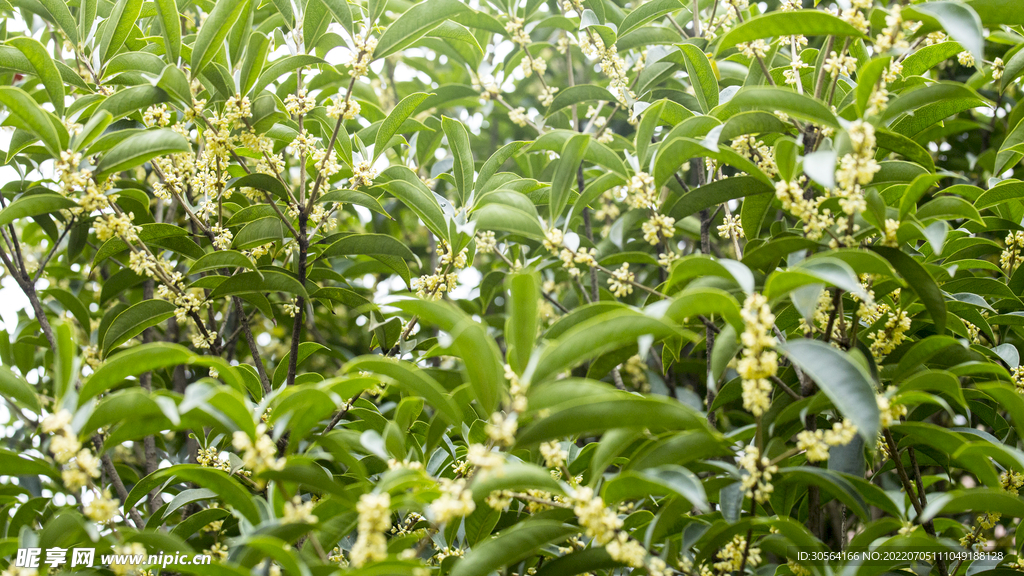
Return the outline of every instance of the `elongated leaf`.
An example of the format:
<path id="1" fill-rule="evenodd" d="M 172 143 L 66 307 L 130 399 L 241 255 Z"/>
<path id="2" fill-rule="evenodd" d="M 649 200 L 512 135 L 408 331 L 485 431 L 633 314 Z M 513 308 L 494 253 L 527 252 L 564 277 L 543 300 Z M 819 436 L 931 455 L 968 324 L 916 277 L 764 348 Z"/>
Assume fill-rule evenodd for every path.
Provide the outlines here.
<path id="1" fill-rule="evenodd" d="M 497 345 L 484 326 L 460 310 L 449 304 L 438 302 L 411 300 L 404 300 L 394 305 L 409 313 L 418 315 L 422 320 L 447 332 L 452 338 L 452 347 L 465 362 L 466 371 L 478 401 L 485 411 L 492 412 L 506 389 L 503 366 Z"/>
<path id="2" fill-rule="evenodd" d="M 222 381 L 239 391 L 244 391 L 244 384 L 236 369 L 220 357 L 205 355 L 198 355 L 180 345 L 162 342 L 156 342 L 133 347 L 106 360 L 83 385 L 79 393 L 79 405 L 118 384 L 128 377 L 142 374 L 149 371 L 180 365 L 196 365 L 216 368 Z"/>
<path id="3" fill-rule="evenodd" d="M 915 16 L 920 20 L 936 22 L 944 28 L 949 36 L 972 54 L 979 65 L 984 59 L 984 35 L 981 18 L 970 6 L 960 2 L 946 1 L 938 1 L 912 5 L 907 16 Z"/>
<path id="4" fill-rule="evenodd" d="M 215 252 L 207 254 L 195 262 L 189 270 L 188 274 L 191 275 L 207 271 L 228 268 L 244 268 L 255 271 L 256 267 L 251 259 L 239 252 L 232 250 L 220 250 Z"/>
<path id="5" fill-rule="evenodd" d="M 946 307 L 944 298 L 941 291 L 935 281 L 923 266 L 908 255 L 896 249 L 885 247 L 875 246 L 870 248 L 887 259 L 892 265 L 907 282 L 910 287 L 921 300 L 932 319 L 937 333 L 942 334 L 945 328 L 946 318 Z"/>
<path id="6" fill-rule="evenodd" d="M 308 298 L 308 294 L 302 284 L 295 278 L 284 271 L 269 269 L 265 269 L 257 271 L 247 272 L 234 275 L 222 283 L 210 293 L 210 298 L 249 293 L 283 292 Z"/>
<path id="7" fill-rule="evenodd" d="M 64 112 L 64 83 L 55 63 L 45 48 L 36 39 L 29 37 L 19 37 L 10 39 L 8 43 L 22 52 L 31 64 L 44 87 L 46 92 L 58 115 L 62 116 Z"/>
<path id="8" fill-rule="evenodd" d="M 561 215 L 568 202 L 573 185 L 577 182 L 577 172 L 583 159 L 585 151 L 591 138 L 588 134 L 579 134 L 569 139 L 562 148 L 551 184 L 550 195 L 549 213 L 553 222 Z"/>
<path id="9" fill-rule="evenodd" d="M 200 29 L 192 48 L 191 63 L 191 71 L 193 78 L 199 76 L 222 48 L 223 42 L 239 17 L 247 11 L 250 0 L 238 0 L 230 2 L 217 2 Z"/>
<path id="10" fill-rule="evenodd" d="M 259 512 L 245 487 L 227 473 L 219 469 L 192 464 L 180 464 L 161 469 L 143 478 L 134 486 L 123 504 L 125 510 L 133 507 L 152 490 L 161 486 L 170 480 L 181 482 L 192 482 L 218 494 L 221 498 L 251 522 L 259 522 Z"/>
<path id="11" fill-rule="evenodd" d="M 507 566 L 536 553 L 536 550 L 545 545 L 557 542 L 576 532 L 577 528 L 553 520 L 539 519 L 527 519 L 504 531 L 492 539 L 479 544 L 455 564 L 450 576 L 486 576 L 505 566 Z"/>
<path id="12" fill-rule="evenodd" d="M 174 0 L 155 0 L 155 4 L 161 25 L 161 33 L 164 39 L 166 49 L 166 53 L 172 63 L 176 63 L 180 55 L 181 47 L 181 34 L 180 15 Z"/>
<path id="13" fill-rule="evenodd" d="M 811 96 L 780 87 L 746 87 L 739 90 L 730 101 L 718 107 L 712 112 L 713 116 L 724 120 L 739 112 L 751 110 L 760 110 L 769 112 L 782 111 L 793 117 L 829 127 L 839 128 L 838 120 L 828 107 Z"/>
<path id="14" fill-rule="evenodd" d="M 52 19 L 60 28 L 73 45 L 77 45 L 79 41 L 78 29 L 75 21 L 65 0 L 39 0 L 39 2 L 49 13 Z"/>
<path id="15" fill-rule="evenodd" d="M 163 300 L 151 299 L 134 304 L 118 315 L 110 325 L 104 335 L 102 346 L 102 351 L 104 355 L 113 349 L 142 333 L 145 329 L 160 323 L 174 315 L 176 308 L 174 304 Z"/>
<path id="16" fill-rule="evenodd" d="M 56 156 L 62 148 L 61 139 L 54 124 L 50 120 L 47 113 L 25 92 L 20 88 L 9 86 L 0 86 L 0 103 L 10 110 L 17 119 L 28 129 L 41 139 L 49 152 Z"/>
<path id="17" fill-rule="evenodd" d="M 470 7 L 460 0 L 427 0 L 411 7 L 389 26 L 381 36 L 373 54 L 373 59 L 380 59 L 395 53 L 414 43 L 431 29 L 443 21 L 450 19 L 461 13 L 471 11 Z"/>
<path id="18" fill-rule="evenodd" d="M 29 383 L 6 367 L 0 366 L 0 394 L 37 413 L 39 412 L 39 404 L 36 391 Z"/>
<path id="19" fill-rule="evenodd" d="M 868 442 L 876 441 L 880 425 L 880 416 L 872 379 L 865 369 L 846 354 L 820 341 L 805 339 L 793 339 L 780 347 L 784 353 L 812 379 L 845 417 L 850 419 L 857 427 L 859 434 Z"/>
<path id="20" fill-rule="evenodd" d="M 442 117 L 441 123 L 454 157 L 453 173 L 457 190 L 461 201 L 465 203 L 473 186 L 473 180 L 475 165 L 474 157 L 470 143 L 469 134 L 465 127 L 461 122 L 446 117 Z"/>
<path id="21" fill-rule="evenodd" d="M 488 181 L 506 161 L 516 154 L 521 149 L 529 143 L 522 141 L 515 141 L 503 146 L 492 155 L 483 165 L 477 175 L 474 190 L 477 196 L 485 189 Z"/>
<path id="22" fill-rule="evenodd" d="M 156 129 L 142 132 L 129 137 L 117 145 L 105 154 L 97 166 L 97 178 L 138 166 L 156 157 L 170 154 L 188 152 L 192 151 L 190 143 L 181 134 L 169 129 Z"/>
<path id="23" fill-rule="evenodd" d="M 526 367 L 533 349 L 537 334 L 537 305 L 540 294 L 539 277 L 535 274 L 524 272 L 511 276 L 508 281 L 509 298 L 505 334 L 508 347 L 507 355 L 509 364 L 517 374 L 522 374 Z"/>
<path id="24" fill-rule="evenodd" d="M 424 100 L 431 95 L 427 93 L 417 92 L 402 99 L 394 108 L 383 122 L 378 130 L 375 140 L 374 153 L 374 160 L 381 155 L 392 138 L 397 133 L 401 126 Z"/>
<path id="25" fill-rule="evenodd" d="M 683 55 L 687 72 L 694 88 L 695 94 L 703 112 L 708 113 L 719 104 L 719 86 L 714 69 L 707 55 L 695 45 L 689 44 L 680 44 L 679 47 Z"/>
<path id="26" fill-rule="evenodd" d="M 620 396 L 593 398 L 571 404 L 570 408 L 560 410 L 527 426 L 517 436 L 517 446 L 528 446 L 556 438 L 598 433 L 613 429 L 648 429 L 655 430 L 706 429 L 706 422 L 703 415 L 683 404 L 656 398 L 640 398 L 624 393 Z"/>
<path id="27" fill-rule="evenodd" d="M 18 219 L 50 213 L 77 206 L 75 201 L 55 193 L 41 193 L 22 196 L 0 211 L 0 225 L 6 225 Z"/>
<path id="28" fill-rule="evenodd" d="M 449 423 L 454 425 L 463 421 L 464 417 L 463 412 L 443 387 L 434 379 L 417 366 L 408 362 L 385 359 L 378 355 L 365 355 L 348 362 L 345 367 L 347 372 L 368 371 L 387 377 L 398 386 L 407 392 L 423 399 L 445 416 Z"/>
<path id="29" fill-rule="evenodd" d="M 856 37 L 863 37 L 862 33 L 855 27 L 836 16 L 822 10 L 798 10 L 787 12 L 775 11 L 752 18 L 734 28 L 722 37 L 718 45 L 719 52 L 738 44 L 764 38 L 794 35 L 803 35 L 807 36 L 824 35 Z"/>
<path id="30" fill-rule="evenodd" d="M 546 111 L 545 116 L 550 116 L 554 113 L 569 106 L 583 102 L 590 101 L 599 101 L 612 102 L 616 101 L 616 97 L 606 89 L 599 86 L 587 84 L 576 85 L 559 91 Z"/>
<path id="31" fill-rule="evenodd" d="M 118 0 L 111 11 L 109 19 L 105 22 L 99 48 L 101 60 L 106 63 L 124 44 L 139 17 L 142 8 L 143 0 Z"/>

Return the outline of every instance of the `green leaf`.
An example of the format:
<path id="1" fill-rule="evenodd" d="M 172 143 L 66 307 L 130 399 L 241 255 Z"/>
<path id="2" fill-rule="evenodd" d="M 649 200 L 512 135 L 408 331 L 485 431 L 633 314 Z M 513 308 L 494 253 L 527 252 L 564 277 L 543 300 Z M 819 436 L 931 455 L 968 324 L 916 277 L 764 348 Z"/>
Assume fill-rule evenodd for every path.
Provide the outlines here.
<path id="1" fill-rule="evenodd" d="M 409 170 L 403 167 L 392 167 L 383 174 L 400 174 L 404 177 L 394 179 L 381 185 L 384 189 L 407 206 L 422 220 L 429 230 L 442 239 L 450 241 L 447 220 L 435 195 Z"/>
<path id="2" fill-rule="evenodd" d="M 510 276 L 507 280 L 509 295 L 505 333 L 508 363 L 517 374 L 522 374 L 528 363 L 536 340 L 538 328 L 537 321 L 538 300 L 540 296 L 539 276 L 535 273 L 527 272 L 520 272 Z"/>
<path id="3" fill-rule="evenodd" d="M 732 200 L 765 194 L 774 193 L 774 188 L 768 185 L 759 179 L 749 176 L 737 176 L 724 180 L 717 180 L 703 186 L 697 187 L 682 195 L 665 209 L 665 213 L 679 220 L 706 208 Z"/>
<path id="4" fill-rule="evenodd" d="M 239 92 L 242 94 L 249 94 L 251 90 L 257 82 L 264 67 L 270 50 L 270 38 L 261 32 L 255 32 L 250 36 L 248 48 L 246 48 L 245 55 L 240 74 L 240 88 Z"/>
<path id="5" fill-rule="evenodd" d="M 865 37 L 858 29 L 836 16 L 821 10 L 798 10 L 789 12 L 775 11 L 754 17 L 735 27 L 721 38 L 717 49 L 719 53 L 738 44 L 764 38 L 797 35 L 813 36 L 824 35 L 854 37 Z"/>
<path id="6" fill-rule="evenodd" d="M 892 265 L 906 281 L 909 286 L 923 303 L 934 323 L 936 332 L 940 334 L 944 333 L 946 318 L 946 306 L 942 292 L 932 277 L 923 266 L 908 255 L 897 249 L 872 245 L 871 249 L 888 260 Z"/>
<path id="7" fill-rule="evenodd" d="M 38 414 L 40 411 L 36 390 L 29 383 L 6 367 L 0 365 L 0 394 L 14 401 L 20 405 Z"/>
<path id="8" fill-rule="evenodd" d="M 591 84 L 582 84 L 574 86 L 568 87 L 558 92 L 545 113 L 545 117 L 549 117 L 556 112 L 567 107 L 583 102 L 595 100 L 609 102 L 613 102 L 617 100 L 615 96 L 605 88 Z"/>
<path id="9" fill-rule="evenodd" d="M 692 408 L 676 401 L 653 397 L 638 397 L 623 392 L 578 400 L 546 417 L 535 421 L 521 430 L 516 439 L 516 446 L 530 446 L 552 439 L 599 433 L 612 429 L 640 429 L 663 430 L 706 429 L 705 417 Z M 544 389 L 558 384 L 548 384 Z"/>
<path id="10" fill-rule="evenodd" d="M 177 63 L 180 55 L 181 47 L 181 32 L 180 15 L 176 5 L 175 0 L 155 0 L 156 11 L 160 20 L 161 32 L 165 43 L 166 53 L 171 63 Z"/>
<path id="11" fill-rule="evenodd" d="M 51 154 L 57 156 L 62 149 L 60 137 L 55 126 L 50 120 L 49 116 L 35 101 L 32 97 L 20 88 L 9 86 L 0 86 L 0 101 L 25 127 L 42 140 L 44 145 Z"/>
<path id="12" fill-rule="evenodd" d="M 821 341 L 806 339 L 792 339 L 778 347 L 814 381 L 842 414 L 856 425 L 859 433 L 867 442 L 874 442 L 877 438 L 880 425 L 880 419 L 873 380 L 866 370 L 846 354 Z"/>
<path id="13" fill-rule="evenodd" d="M 1024 143 L 1024 122 L 1018 121 L 1016 126 L 1013 129 L 1006 137 L 1000 147 L 995 162 L 995 166 L 993 170 L 993 175 L 1000 175 L 1009 168 L 1017 164 L 1024 157 L 1024 153 L 1014 150 L 1014 148 Z"/>
<path id="14" fill-rule="evenodd" d="M 102 35 L 99 46 L 99 51 L 101 62 L 106 63 L 124 44 L 141 13 L 143 0 L 118 0 L 111 10 L 109 18 L 104 22 Z"/>
<path id="15" fill-rule="evenodd" d="M 92 114 L 80 133 L 76 135 L 72 141 L 72 150 L 76 152 L 81 150 L 99 136 L 100 136 L 113 120 L 112 114 L 105 110 L 98 110 Z"/>
<path id="16" fill-rule="evenodd" d="M 204 467 L 197 464 L 179 464 L 158 470 L 139 480 L 134 486 L 123 504 L 125 510 L 132 508 L 151 491 L 170 481 L 175 481 L 181 483 L 190 482 L 217 493 L 224 503 L 229 505 L 251 522 L 260 523 L 259 510 L 245 487 L 226 472 L 212 467 Z"/>
<path id="17" fill-rule="evenodd" d="M 252 173 L 240 177 L 231 181 L 228 185 L 229 189 L 244 187 L 254 188 L 269 193 L 274 196 L 283 200 L 288 200 L 289 196 L 288 192 L 283 184 L 276 178 L 267 174 L 259 173 Z"/>
<path id="18" fill-rule="evenodd" d="M 194 263 L 189 270 L 187 274 L 192 275 L 212 270 L 224 269 L 245 268 L 251 270 L 256 270 L 256 267 L 250 258 L 239 252 L 232 250 L 220 250 L 205 255 Z"/>
<path id="19" fill-rule="evenodd" d="M 475 167 L 475 163 L 468 132 L 461 122 L 442 116 L 441 121 L 442 127 L 454 157 L 454 162 L 452 170 L 454 176 L 456 189 L 461 203 L 465 204 L 468 197 L 473 188 L 473 178 Z"/>
<path id="20" fill-rule="evenodd" d="M 219 379 L 240 392 L 245 390 L 244 383 L 234 367 L 220 357 L 198 355 L 180 345 L 162 342 L 155 342 L 130 348 L 107 359 L 86 381 L 79 392 L 79 405 L 118 384 L 130 376 L 135 376 L 151 371 L 181 365 L 195 365 L 215 368 L 220 374 Z"/>
<path id="21" fill-rule="evenodd" d="M 63 79 L 50 55 L 40 42 L 30 37 L 18 37 L 8 40 L 8 44 L 13 46 L 23 53 L 31 64 L 43 85 L 51 103 L 59 116 L 63 116 L 65 105 L 64 100 L 65 96 Z"/>
<path id="22" fill-rule="evenodd" d="M 410 283 L 410 273 L 406 260 L 415 260 L 415 256 L 407 246 L 398 239 L 392 236 L 384 234 L 368 234 L 349 234 L 329 246 L 320 254 L 319 258 L 329 258 L 334 256 L 351 255 L 365 255 L 370 256 L 380 261 L 393 270 L 408 284 Z"/>
<path id="23" fill-rule="evenodd" d="M 170 96 L 164 90 L 155 86 L 141 85 L 125 89 L 117 92 L 105 100 L 97 107 L 97 111 L 104 110 L 110 112 L 114 120 L 118 120 L 130 114 L 146 109 L 152 105 L 168 101 Z"/>
<path id="24" fill-rule="evenodd" d="M 231 29 L 239 18 L 248 8 L 250 0 L 239 0 L 230 2 L 217 2 L 199 30 L 192 48 L 191 63 L 191 73 L 193 78 L 198 77 L 221 49 L 224 41 Z"/>
<path id="25" fill-rule="evenodd" d="M 640 499 L 650 496 L 672 495 L 681 497 L 701 511 L 706 512 L 710 510 L 704 488 L 697 476 L 684 467 L 676 465 L 661 466 L 640 471 L 628 471 L 605 483 L 601 492 L 607 504 L 615 504 L 625 500 Z"/>
<path id="26" fill-rule="evenodd" d="M 927 522 L 941 513 L 954 514 L 969 512 L 1000 511 L 1005 518 L 1024 518 L 1024 500 L 1004 490 L 997 488 L 984 488 L 978 487 L 967 490 L 954 490 L 947 492 L 935 494 L 929 494 L 927 505 L 919 516 L 920 522 Z"/>
<path id="27" fill-rule="evenodd" d="M 176 306 L 164 300 L 150 299 L 136 303 L 117 315 L 104 334 L 101 350 L 104 356 L 114 349 L 142 333 L 145 329 L 160 323 L 166 320 L 175 314 Z"/>
<path id="28" fill-rule="evenodd" d="M 828 127 L 839 128 L 838 120 L 828 107 L 818 100 L 805 94 L 800 94 L 790 89 L 777 87 L 744 87 L 739 90 L 730 101 L 715 108 L 711 114 L 715 117 L 724 120 L 742 111 L 759 110 L 768 112 L 781 111 L 792 117 Z"/>
<path id="29" fill-rule="evenodd" d="M 156 157 L 177 153 L 192 152 L 192 148 L 187 139 L 180 134 L 170 129 L 154 129 L 138 133 L 126 139 L 115 146 L 104 155 L 98 164 L 96 178 L 100 179 L 111 174 L 129 169 L 140 165 Z"/>
<path id="30" fill-rule="evenodd" d="M 491 539 L 477 545 L 455 564 L 450 576 L 486 576 L 505 566 L 509 566 L 520 560 L 533 555 L 543 546 L 560 541 L 577 532 L 578 528 L 553 520 L 530 518 L 516 524 Z"/>
<path id="31" fill-rule="evenodd" d="M 50 14 L 51 18 L 60 28 L 64 33 L 67 39 L 74 45 L 79 44 L 79 37 L 76 23 L 65 0 L 39 0 L 39 2 L 46 10 Z"/>
<path id="32" fill-rule="evenodd" d="M 4 470 L 6 476 L 28 476 L 43 475 L 58 479 L 59 473 L 45 461 L 23 456 L 5 449 L 0 449 L 0 469 Z"/>
<path id="33" fill-rule="evenodd" d="M 62 209 L 77 207 L 77 202 L 71 199 L 56 193 L 46 192 L 38 194 L 23 195 L 0 211 L 0 225 L 10 224 L 18 219 L 56 212 Z"/>
<path id="34" fill-rule="evenodd" d="M 532 213 L 501 203 L 491 203 L 474 210 L 471 220 L 476 223 L 478 230 L 504 231 L 519 235 L 529 239 L 541 240 L 546 236 L 536 213 Z"/>
<path id="35" fill-rule="evenodd" d="M 464 414 L 452 397 L 437 381 L 416 365 L 408 362 L 385 358 L 379 355 L 365 355 L 356 358 L 346 363 L 344 370 L 349 373 L 363 371 L 367 371 L 387 377 L 390 381 L 408 393 L 422 398 L 444 416 L 449 424 L 456 425 L 464 421 Z"/>
<path id="36" fill-rule="evenodd" d="M 564 144 L 557 162 L 550 190 L 550 196 L 549 213 L 553 222 L 562 214 L 568 202 L 571 190 L 577 180 L 577 172 L 584 157 L 584 153 L 590 141 L 590 136 L 586 134 L 579 134 L 571 138 Z"/>
<path id="37" fill-rule="evenodd" d="M 214 298 L 240 294 L 253 293 L 284 292 L 307 298 L 308 294 L 301 283 L 291 275 L 281 270 L 269 269 L 263 269 L 258 271 L 246 272 L 231 276 L 212 291 L 209 297 Z"/>
<path id="38" fill-rule="evenodd" d="M 975 10 L 968 5 L 960 2 L 946 1 L 935 1 L 925 3 L 915 4 L 908 7 L 907 17 L 923 21 L 927 24 L 935 22 L 947 31 L 945 32 L 974 56 L 976 62 L 979 67 L 984 60 L 984 41 L 985 37 L 981 19 Z"/>
<path id="39" fill-rule="evenodd" d="M 678 46 L 682 53 L 685 63 L 686 69 L 702 111 L 706 114 L 719 104 L 719 86 L 714 69 L 707 55 L 699 48 L 692 44 L 679 44 Z"/>
<path id="40" fill-rule="evenodd" d="M 465 363 L 465 368 L 474 392 L 482 408 L 488 413 L 492 413 L 506 389 L 503 365 L 497 344 L 488 333 L 484 325 L 474 320 L 468 315 L 452 305 L 447 303 L 415 300 L 404 300 L 394 304 L 397 308 L 420 317 L 421 321 L 445 331 L 452 337 L 451 347 Z"/>
<path id="41" fill-rule="evenodd" d="M 418 40 L 431 29 L 444 21 L 448 20 L 461 13 L 471 11 L 470 7 L 460 0 L 427 0 L 414 5 L 399 16 L 381 35 L 373 54 L 373 60 L 384 58 L 405 48 Z"/>
<path id="42" fill-rule="evenodd" d="M 494 153 L 483 165 L 478 172 L 474 190 L 475 196 L 479 196 L 490 179 L 505 162 L 513 156 L 521 149 L 529 143 L 524 141 L 514 141 L 503 146 Z"/>
<path id="43" fill-rule="evenodd" d="M 418 92 L 405 97 L 396 105 L 385 119 L 379 128 L 376 135 L 374 149 L 374 160 L 382 154 L 394 135 L 397 134 L 401 126 L 412 114 L 416 109 L 430 94 L 421 92 Z"/>
<path id="44" fill-rule="evenodd" d="M 241 250 L 249 249 L 269 243 L 279 243 L 283 240 L 284 230 L 283 224 L 278 216 L 272 215 L 251 221 L 244 225 L 233 238 L 232 243 L 233 248 Z"/>

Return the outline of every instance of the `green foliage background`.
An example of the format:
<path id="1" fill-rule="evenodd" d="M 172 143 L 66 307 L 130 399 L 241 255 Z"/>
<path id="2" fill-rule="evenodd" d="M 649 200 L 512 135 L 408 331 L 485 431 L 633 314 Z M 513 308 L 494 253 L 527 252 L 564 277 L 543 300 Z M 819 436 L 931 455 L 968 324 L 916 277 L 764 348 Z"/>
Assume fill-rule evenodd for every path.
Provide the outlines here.
<path id="1" fill-rule="evenodd" d="M 0 341 L 0 389 L 8 414 L 0 457 L 0 557 L 26 547 L 206 552 L 218 562 L 173 569 L 205 576 L 369 574 L 652 574 L 1002 574 L 1019 570 L 1024 370 L 1020 365 L 1024 303 L 1023 105 L 1024 12 L 1015 0 L 767 2 L 740 0 L 391 1 L 379 0 L 0 0 L 0 107 L 8 140 L 0 205 L 0 260 L 31 304 Z M 1003 562 L 966 559 L 804 562 L 798 553 L 880 547 L 890 550 L 994 551 Z M 154 574 L 159 566 L 90 567 L 93 572 Z M 38 571 L 9 565 L 4 574 L 30 576 Z"/>

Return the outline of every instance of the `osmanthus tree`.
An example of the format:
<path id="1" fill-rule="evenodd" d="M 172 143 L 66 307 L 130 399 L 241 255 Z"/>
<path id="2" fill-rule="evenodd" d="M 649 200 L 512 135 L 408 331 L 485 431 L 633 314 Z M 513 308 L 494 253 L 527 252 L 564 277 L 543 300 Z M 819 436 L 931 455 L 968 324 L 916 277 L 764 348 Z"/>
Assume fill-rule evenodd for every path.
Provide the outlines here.
<path id="1" fill-rule="evenodd" d="M 354 1 L 338 0 L 0 0 L 0 99 L 4 127 L 0 260 L 30 303 L 0 340 L 0 388 L 7 414 L 0 457 L 0 549 L 6 574 L 24 576 L 80 566 L 15 566 L 15 550 L 24 548 L 209 553 L 213 565 L 93 567 L 101 573 L 473 575 L 670 574 L 999 574 L 1020 568 L 1024 416 L 1024 334 L 1024 183 L 1014 178 L 1024 155 L 1024 12 L 1016 0 L 869 1 L 623 0 Z M 917 563 L 900 551 L 961 552 L 998 551 L 1003 561 L 948 555 Z M 813 553 L 869 549 L 891 552 L 869 563 Z"/>

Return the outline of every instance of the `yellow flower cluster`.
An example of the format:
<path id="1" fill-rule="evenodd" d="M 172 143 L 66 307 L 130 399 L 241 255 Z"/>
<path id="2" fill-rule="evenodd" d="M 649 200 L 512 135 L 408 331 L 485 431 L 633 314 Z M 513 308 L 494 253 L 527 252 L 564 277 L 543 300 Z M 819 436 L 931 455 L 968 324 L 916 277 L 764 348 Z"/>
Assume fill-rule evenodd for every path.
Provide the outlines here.
<path id="1" fill-rule="evenodd" d="M 198 449 L 196 460 L 201 466 L 216 468 L 229 473 L 231 469 L 230 463 L 225 459 L 221 457 L 220 452 L 216 447 L 210 447 L 205 449 L 203 448 Z"/>
<path id="2" fill-rule="evenodd" d="M 877 394 L 876 399 L 880 414 L 880 423 L 883 428 L 888 428 L 894 423 L 898 422 L 901 417 L 907 415 L 908 411 L 907 406 L 900 404 L 894 404 L 887 395 Z"/>
<path id="3" fill-rule="evenodd" d="M 738 459 L 738 464 L 746 473 L 741 484 L 745 491 L 746 496 L 760 503 L 767 501 L 774 489 L 771 481 L 774 474 L 778 472 L 778 467 L 772 464 L 768 458 L 761 455 L 759 450 L 754 446 L 749 445 L 744 448 L 744 452 Z"/>
<path id="4" fill-rule="evenodd" d="M 780 181 L 775 184 L 776 196 L 781 202 L 783 209 L 804 222 L 804 232 L 809 239 L 816 240 L 820 239 L 827 228 L 834 224 L 830 209 L 820 209 L 820 205 L 828 198 L 827 194 L 819 197 L 805 198 L 803 188 L 807 179 L 802 175 L 797 181 Z"/>
<path id="5" fill-rule="evenodd" d="M 769 378 L 778 372 L 778 354 L 771 349 L 776 345 L 776 339 L 771 333 L 775 320 L 765 297 L 756 293 L 748 296 L 741 311 L 745 327 L 740 339 L 744 347 L 743 354 L 737 365 L 737 370 L 742 380 L 742 395 L 744 408 L 756 416 L 762 415 L 769 405 L 772 386 Z"/>
<path id="6" fill-rule="evenodd" d="M 716 554 L 718 561 L 713 565 L 715 570 L 722 574 L 727 574 L 739 571 L 746 556 L 746 567 L 751 568 L 756 567 L 761 561 L 761 549 L 753 546 L 748 546 L 746 538 L 741 535 L 737 535 Z"/>
<path id="7" fill-rule="evenodd" d="M 72 414 L 65 408 L 48 416 L 41 422 L 41 428 L 44 433 L 52 434 L 49 449 L 58 463 L 66 465 L 61 472 L 63 482 L 68 489 L 76 492 L 87 485 L 91 485 L 91 478 L 100 478 L 99 459 L 87 448 L 83 448 L 71 426 Z"/>
<path id="8" fill-rule="evenodd" d="M 256 442 L 252 440 L 249 435 L 241 431 L 234 432 L 232 439 L 232 444 L 236 451 L 242 452 L 241 457 L 244 467 L 258 473 L 263 470 L 281 470 L 284 466 L 285 460 L 277 457 L 277 447 L 272 438 L 266 434 L 267 424 L 261 423 L 256 428 Z"/>
<path id="9" fill-rule="evenodd" d="M 302 90 L 297 94 L 288 94 L 285 98 L 284 103 L 286 111 L 293 117 L 303 116 L 314 109 L 316 105 L 315 99 L 307 94 L 306 90 Z"/>
<path id="10" fill-rule="evenodd" d="M 633 208 L 641 208 L 654 209 L 658 206 L 659 199 L 657 191 L 655 188 L 653 176 L 645 172 L 638 172 L 632 176 L 626 186 L 626 203 Z"/>
<path id="11" fill-rule="evenodd" d="M 871 124 L 856 119 L 847 129 L 848 134 L 853 147 L 853 151 L 843 156 L 839 162 L 839 167 L 836 172 L 836 182 L 839 188 L 834 192 L 839 199 L 840 207 L 847 216 L 854 216 L 866 210 L 866 201 L 861 187 L 870 183 L 881 168 L 880 164 L 874 159 L 876 143 L 874 128 Z"/>
<path id="12" fill-rule="evenodd" d="M 441 496 L 434 500 L 429 507 L 429 513 L 436 524 L 443 524 L 454 519 L 467 516 L 475 510 L 475 505 L 471 491 L 466 488 L 466 481 L 462 479 L 452 480 L 445 478 L 440 479 Z"/>
<path id="13" fill-rule="evenodd" d="M 351 68 L 351 75 L 356 78 L 361 77 L 365 75 L 372 60 L 372 54 L 377 45 L 378 39 L 372 36 L 365 37 L 361 34 L 357 34 L 353 39 L 353 43 L 355 49 L 349 64 Z"/>
<path id="14" fill-rule="evenodd" d="M 911 327 L 911 320 L 904 310 L 899 309 L 890 315 L 883 328 L 867 336 L 872 341 L 870 349 L 874 357 L 879 359 L 889 354 L 907 339 L 906 332 Z"/>
<path id="15" fill-rule="evenodd" d="M 728 215 L 723 218 L 723 223 L 717 227 L 719 237 L 724 239 L 741 238 L 745 236 L 739 216 L 732 215 Z"/>
<path id="16" fill-rule="evenodd" d="M 369 563 L 384 560 L 387 556 L 387 544 L 385 533 L 390 527 L 390 497 L 387 493 L 377 494 L 369 493 L 361 496 L 356 508 L 358 513 L 357 539 L 350 552 L 352 564 L 356 567 L 361 567 Z"/>
<path id="17" fill-rule="evenodd" d="M 540 451 L 545 462 L 545 466 L 549 468 L 554 468 L 558 469 L 566 463 L 568 456 L 568 452 L 561 447 L 561 443 L 555 440 L 540 444 Z"/>
<path id="18" fill-rule="evenodd" d="M 100 524 L 107 523 L 114 519 L 117 514 L 120 501 L 111 496 L 109 489 L 105 489 L 100 493 L 95 493 L 93 499 L 85 506 L 84 511 L 85 515 L 91 520 Z"/>
<path id="19" fill-rule="evenodd" d="M 857 427 L 845 418 L 842 422 L 834 423 L 831 430 L 802 431 L 797 436 L 797 449 L 806 451 L 806 456 L 809 462 L 826 461 L 829 456 L 829 447 L 834 446 L 845 445 L 852 441 L 857 432 Z"/>
<path id="20" fill-rule="evenodd" d="M 633 289 L 632 284 L 635 280 L 635 275 L 629 271 L 629 262 L 624 262 L 619 269 L 612 272 L 611 277 L 607 280 L 610 289 L 615 297 L 622 297 L 627 296 L 632 293 Z"/>
<path id="21" fill-rule="evenodd" d="M 302 498 L 296 494 L 290 501 L 284 503 L 282 517 L 281 519 L 282 523 L 310 524 L 316 524 L 319 520 L 317 516 L 311 513 L 316 504 L 316 501 L 311 500 L 303 502 Z"/>
<path id="22" fill-rule="evenodd" d="M 518 423 L 516 413 L 506 415 L 501 412 L 494 412 L 485 426 L 485 432 L 493 443 L 500 446 L 511 446 L 515 441 L 515 435 L 518 428 Z"/>
<path id="23" fill-rule="evenodd" d="M 675 219 L 656 212 L 647 222 L 643 223 L 642 228 L 644 240 L 652 245 L 656 245 L 663 239 L 668 239 L 673 237 L 675 232 Z"/>
<path id="24" fill-rule="evenodd" d="M 1006 237 L 1004 241 L 1005 247 L 1000 256 L 1000 264 L 1007 276 L 1011 276 L 1021 264 L 1021 250 L 1024 249 L 1024 232 L 1018 231 L 1016 232 L 1010 232 Z"/>

